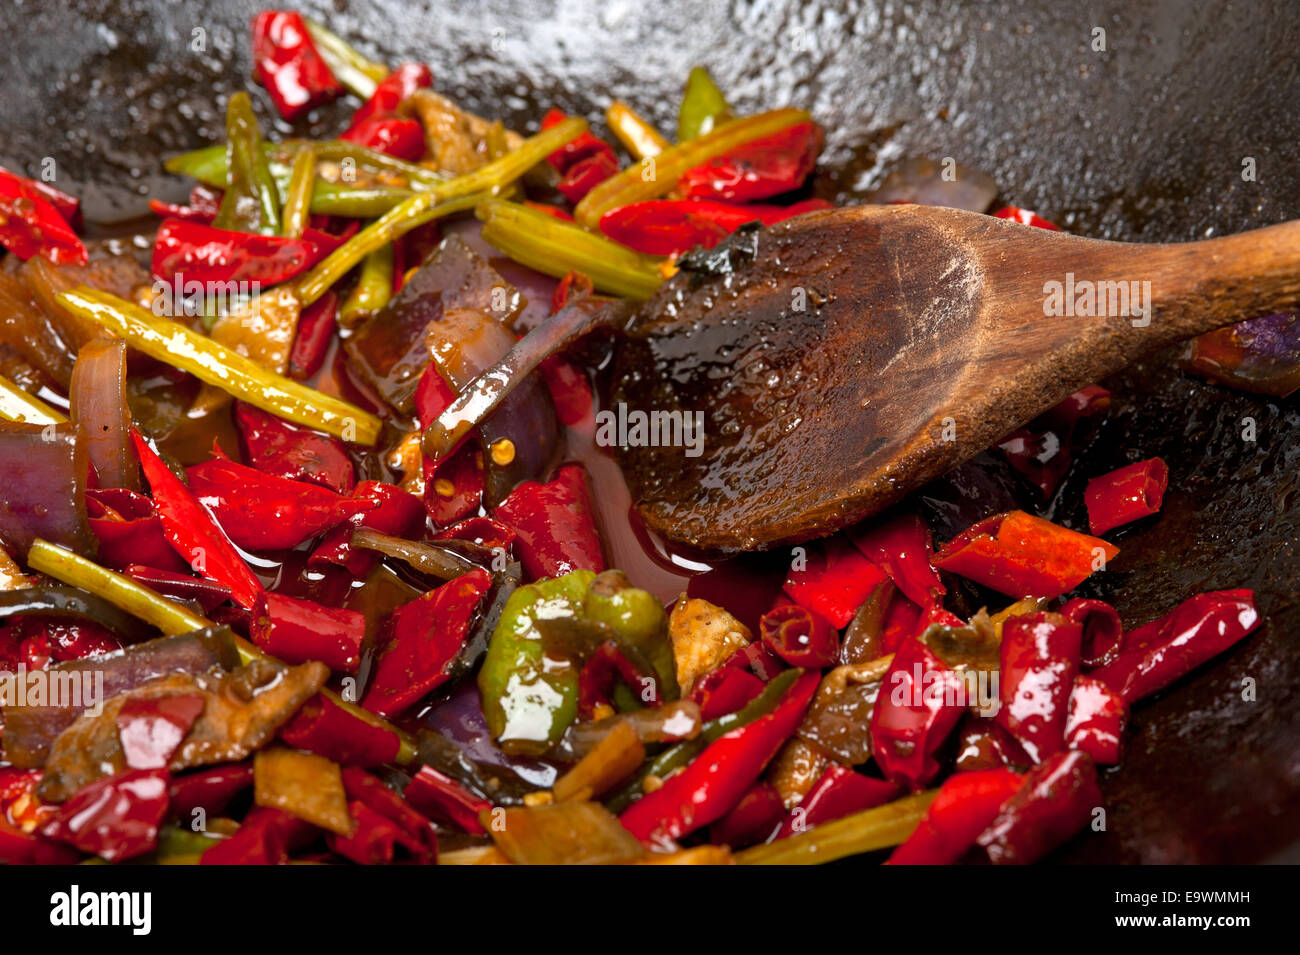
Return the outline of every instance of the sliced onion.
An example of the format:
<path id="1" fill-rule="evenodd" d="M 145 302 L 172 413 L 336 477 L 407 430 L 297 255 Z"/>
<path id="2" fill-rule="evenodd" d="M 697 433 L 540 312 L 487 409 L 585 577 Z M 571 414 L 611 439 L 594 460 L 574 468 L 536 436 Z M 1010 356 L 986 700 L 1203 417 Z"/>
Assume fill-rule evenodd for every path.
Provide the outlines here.
<path id="1" fill-rule="evenodd" d="M 95 467 L 100 486 L 108 488 L 140 489 L 139 465 L 129 438 L 131 416 L 127 401 L 127 348 L 124 340 L 101 338 L 90 341 L 80 349 L 73 371 L 70 389 L 70 408 L 73 419 L 83 427 L 90 459 Z"/>

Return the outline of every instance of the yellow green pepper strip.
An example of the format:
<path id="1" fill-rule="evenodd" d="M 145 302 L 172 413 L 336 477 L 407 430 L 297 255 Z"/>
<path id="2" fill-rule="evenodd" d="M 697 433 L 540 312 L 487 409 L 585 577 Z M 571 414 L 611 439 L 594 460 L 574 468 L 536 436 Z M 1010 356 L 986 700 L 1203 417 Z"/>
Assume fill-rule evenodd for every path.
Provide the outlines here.
<path id="1" fill-rule="evenodd" d="M 697 65 L 689 73 L 679 113 L 677 140 L 682 143 L 709 132 L 730 117 L 730 110 L 725 98 L 706 68 Z"/>
<path id="2" fill-rule="evenodd" d="M 226 123 L 228 143 L 228 174 L 226 188 L 214 225 L 222 228 L 256 232 L 268 235 L 278 234 L 281 228 L 279 188 L 271 172 L 259 126 L 248 93 L 240 91 L 232 95 L 229 100 Z M 245 199 L 252 199 L 255 209 L 245 207 Z"/>
<path id="3" fill-rule="evenodd" d="M 683 173 L 716 157 L 723 155 L 748 142 L 772 135 L 797 124 L 810 121 L 810 115 L 803 109 L 785 108 L 726 122 L 709 133 L 671 147 L 656 156 L 630 166 L 596 186 L 578 203 L 574 214 L 579 226 L 596 228 L 604 214 L 613 209 L 636 202 L 657 198 L 672 190 Z"/>
<path id="4" fill-rule="evenodd" d="M 82 286 L 60 295 L 61 301 L 75 313 L 123 337 L 134 348 L 158 360 L 181 369 L 239 399 L 288 420 L 366 446 L 375 444 L 383 426 L 379 418 L 341 399 L 323 393 L 268 370 L 227 347 L 173 320 L 156 316 L 137 305 L 105 292 Z"/>
<path id="5" fill-rule="evenodd" d="M 316 176 L 316 154 L 314 148 L 308 147 L 299 152 L 294 158 L 283 207 L 282 234 L 287 237 L 296 238 L 302 235 L 308 223 L 312 194 Z"/>
<path id="6" fill-rule="evenodd" d="M 896 846 L 907 839 L 922 819 L 937 790 L 930 790 L 842 818 L 775 842 L 745 850 L 735 856 L 736 863 L 762 865 L 820 864 L 850 856 Z"/>
<path id="7" fill-rule="evenodd" d="M 44 425 L 64 422 L 68 420 L 66 415 L 18 387 L 15 383 L 0 375 L 0 418 L 14 422 Z"/>
<path id="8" fill-rule="evenodd" d="M 351 159 L 356 168 L 376 176 L 383 175 L 402 178 L 416 190 L 446 182 L 448 175 L 366 148 L 358 144 L 340 140 L 316 141 L 294 139 L 275 143 L 263 143 L 263 150 L 281 191 L 285 191 L 292 163 L 300 152 L 311 148 L 320 161 L 339 163 Z M 226 182 L 228 166 L 227 152 L 224 146 L 211 146 L 174 156 L 163 163 L 168 172 L 191 177 L 207 184 L 220 187 Z"/>
<path id="9" fill-rule="evenodd" d="M 606 110 L 606 121 L 614 135 L 631 155 L 639 160 L 658 155 L 670 147 L 670 143 L 650 122 L 639 115 L 626 103 L 616 100 Z"/>
<path id="10" fill-rule="evenodd" d="M 586 274 L 601 291 L 640 300 L 648 299 L 664 280 L 658 268 L 659 260 L 633 251 L 602 236 L 523 205 L 499 200 L 488 200 L 479 206 L 477 213 L 484 222 L 481 234 L 484 239 L 514 260 L 546 274 L 561 278 L 573 270 Z"/>
<path id="11" fill-rule="evenodd" d="M 323 25 L 309 18 L 304 17 L 304 22 L 316 48 L 337 80 L 352 93 L 366 101 L 374 94 L 377 84 L 387 76 L 389 68 L 383 64 L 368 59 L 338 35 Z"/>
<path id="12" fill-rule="evenodd" d="M 585 119 L 572 117 L 527 139 L 516 149 L 471 172 L 439 183 L 396 206 L 350 239 L 298 281 L 297 291 L 305 309 L 368 255 L 411 229 L 440 216 L 472 208 L 486 195 L 498 192 L 587 129 Z"/>
<path id="13" fill-rule="evenodd" d="M 98 596 L 157 628 L 166 635 L 175 635 L 213 627 L 214 623 L 132 579 L 103 567 L 88 559 L 41 539 L 36 539 L 29 550 L 27 562 L 30 568 Z M 331 690 L 323 689 L 322 693 L 351 714 L 376 727 L 397 734 L 400 744 L 397 762 L 404 765 L 413 761 L 416 754 L 414 743 L 410 736 L 380 717 L 340 697 Z M 233 641 L 242 662 L 265 660 L 284 665 L 280 661 L 238 635 Z"/>
<path id="14" fill-rule="evenodd" d="M 351 327 L 367 316 L 372 315 L 387 304 L 392 294 L 395 264 L 394 248 L 391 242 L 368 254 L 362 263 L 359 279 L 339 310 L 339 321 L 346 328 Z"/>

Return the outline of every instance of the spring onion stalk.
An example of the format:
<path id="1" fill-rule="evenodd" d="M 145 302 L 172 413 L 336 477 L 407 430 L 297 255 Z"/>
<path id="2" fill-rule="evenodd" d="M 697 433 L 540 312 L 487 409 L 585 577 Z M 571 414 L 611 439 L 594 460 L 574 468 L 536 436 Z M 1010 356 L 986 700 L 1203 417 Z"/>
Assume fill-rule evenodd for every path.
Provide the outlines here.
<path id="1" fill-rule="evenodd" d="M 930 790 L 848 816 L 769 844 L 756 846 L 736 854 L 735 861 L 739 864 L 766 865 L 820 864 L 849 856 L 896 846 L 906 840 L 916 828 L 938 790 Z"/>
<path id="2" fill-rule="evenodd" d="M 18 387 L 15 383 L 0 375 L 0 418 L 14 422 L 45 425 L 68 421 L 66 415 Z"/>
<path id="3" fill-rule="evenodd" d="M 288 420 L 341 437 L 345 441 L 371 446 L 377 441 L 383 424 L 377 417 L 349 403 L 269 371 L 248 358 L 173 320 L 156 316 L 137 305 L 104 292 L 82 286 L 59 296 L 64 305 L 80 316 L 122 336 L 134 348 L 158 360 L 185 371 L 239 399 Z"/>
<path id="4" fill-rule="evenodd" d="M 313 43 L 335 77 L 350 92 L 364 100 L 368 100 L 374 94 L 377 84 L 387 76 L 389 68 L 383 64 L 368 59 L 338 35 L 323 25 L 309 18 L 303 18 Z"/>
<path id="5" fill-rule="evenodd" d="M 443 181 L 394 207 L 339 248 L 298 281 L 297 291 L 305 309 L 368 255 L 411 229 L 441 216 L 473 208 L 485 196 L 498 193 L 552 153 L 588 129 L 584 119 L 572 117 L 527 139 L 516 149 L 469 173 Z"/>
<path id="6" fill-rule="evenodd" d="M 339 321 L 345 327 L 352 327 L 364 318 L 372 315 L 387 304 L 392 294 L 395 264 L 394 249 L 391 242 L 368 254 L 362 263 L 359 279 L 339 310 Z"/>
<path id="7" fill-rule="evenodd" d="M 316 154 L 314 149 L 308 147 L 299 152 L 294 158 L 284 200 L 282 234 L 288 237 L 298 238 L 302 235 L 308 223 L 313 188 L 316 176 Z"/>
<path id="8" fill-rule="evenodd" d="M 601 291 L 640 300 L 648 299 L 664 280 L 658 268 L 659 260 L 633 251 L 602 236 L 523 205 L 499 200 L 488 200 L 479 206 L 477 213 L 484 222 L 481 237 L 514 260 L 546 274 L 560 278 L 575 270 L 586 274 Z"/>
<path id="9" fill-rule="evenodd" d="M 91 593 L 156 627 L 166 635 L 182 634 L 215 626 L 213 622 L 135 581 L 101 566 L 86 558 L 38 538 L 28 551 L 28 566 L 62 582 Z M 322 693 L 353 715 L 376 727 L 395 733 L 401 743 L 396 762 L 405 765 L 414 761 L 416 754 L 414 742 L 409 735 L 381 718 L 325 689 Z M 280 661 L 241 637 L 236 636 L 233 641 L 243 663 L 257 660 Z"/>
<path id="10" fill-rule="evenodd" d="M 374 252 L 389 245 L 393 240 L 418 227 L 438 218 L 472 209 L 483 199 L 484 195 L 469 195 L 433 205 L 429 201 L 430 193 L 418 194 L 392 208 L 333 252 L 298 280 L 296 290 L 304 308 L 313 303 L 353 268 Z"/>
<path id="11" fill-rule="evenodd" d="M 668 140 L 647 120 L 642 117 L 624 102 L 616 100 L 606 110 L 606 122 L 615 136 L 629 153 L 637 159 L 643 159 L 658 155 L 671 146 Z"/>
<path id="12" fill-rule="evenodd" d="M 96 595 L 157 628 L 167 635 L 181 634 L 213 626 L 212 622 L 131 579 L 107 569 L 88 559 L 38 538 L 29 549 L 27 562 L 30 568 Z"/>
<path id="13" fill-rule="evenodd" d="M 311 150 L 321 162 L 341 163 L 349 159 L 356 169 L 378 176 L 386 176 L 404 179 L 416 190 L 444 182 L 448 177 L 444 174 L 367 148 L 358 144 L 340 140 L 318 141 L 292 139 L 276 143 L 264 143 L 263 148 L 272 171 L 283 192 L 288 181 L 292 164 L 300 152 Z M 226 182 L 228 163 L 225 147 L 219 145 L 199 149 L 172 157 L 163 164 L 169 172 L 190 177 L 210 185 L 221 186 Z"/>
<path id="14" fill-rule="evenodd" d="M 784 108 L 726 122 L 704 135 L 668 148 L 658 155 L 627 168 L 596 186 L 575 208 L 575 220 L 587 229 L 597 227 L 603 215 L 614 208 L 662 196 L 674 188 L 683 173 L 753 140 L 773 135 L 797 124 L 810 121 L 809 113 L 800 109 Z"/>

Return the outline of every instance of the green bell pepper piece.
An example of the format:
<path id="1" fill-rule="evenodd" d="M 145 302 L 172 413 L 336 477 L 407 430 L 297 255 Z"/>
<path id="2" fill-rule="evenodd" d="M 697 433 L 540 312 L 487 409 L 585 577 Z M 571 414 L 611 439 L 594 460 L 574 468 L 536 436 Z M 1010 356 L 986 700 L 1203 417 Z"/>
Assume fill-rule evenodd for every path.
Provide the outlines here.
<path id="1" fill-rule="evenodd" d="M 682 102 L 679 111 L 677 142 L 681 143 L 705 134 L 730 117 L 730 109 L 723 95 L 706 68 L 696 66 L 689 73 Z"/>

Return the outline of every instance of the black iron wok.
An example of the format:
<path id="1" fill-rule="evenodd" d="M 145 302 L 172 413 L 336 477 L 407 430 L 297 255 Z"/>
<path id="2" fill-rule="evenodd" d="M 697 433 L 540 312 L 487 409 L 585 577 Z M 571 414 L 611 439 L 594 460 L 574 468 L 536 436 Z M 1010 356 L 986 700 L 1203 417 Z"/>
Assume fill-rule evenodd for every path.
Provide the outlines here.
<path id="1" fill-rule="evenodd" d="M 528 129 L 550 104 L 597 119 L 610 97 L 625 98 L 669 130 L 688 67 L 706 62 L 743 110 L 790 104 L 808 107 L 829 133 L 817 190 L 828 197 L 862 197 L 902 157 L 949 156 L 994 175 L 1005 197 L 1084 235 L 1142 241 L 1182 241 L 1300 217 L 1300 165 L 1294 113 L 1300 102 L 1300 18 L 1294 5 L 1264 2 L 990 3 L 770 0 L 763 2 L 532 0 L 312 2 L 298 4 L 381 59 L 419 58 L 432 64 L 439 87 L 471 108 Z M 1157 453 L 1171 464 L 1171 489 L 1161 518 L 1121 541 L 1124 552 L 1098 589 L 1132 622 L 1147 620 L 1199 589 L 1255 587 L 1267 625 L 1240 646 L 1138 710 L 1123 767 L 1105 779 L 1107 831 L 1080 837 L 1055 857 L 1067 862 L 1242 862 L 1300 860 L 1300 478 L 1300 404 L 1240 394 L 1181 374 L 1166 354 L 1109 382 L 1117 403 L 1088 460 L 1091 474 Z M 248 22 L 262 0 L 18 0 L 0 8 L 6 68 L 0 76 L 0 163 L 31 173 L 53 157 L 62 186 L 83 195 L 88 218 L 106 223 L 139 215 L 147 195 L 177 198 L 185 189 L 160 171 L 160 156 L 204 144 L 220 134 L 226 94 L 249 85 Z M 320 130 L 338 129 L 348 105 L 338 104 L 319 115 Z M 1077 472 L 1059 500 L 1080 502 L 1083 479 Z M 1083 514 L 1073 502 L 1053 515 L 1078 526 Z M 1257 442 L 1240 438 L 1245 417 L 1256 419 Z M 1255 158 L 1256 181 L 1240 176 L 1247 156 Z M 1242 699 L 1245 679 L 1255 681 L 1256 702 Z M 1092 49 L 1097 27 L 1105 29 L 1106 51 Z"/>

